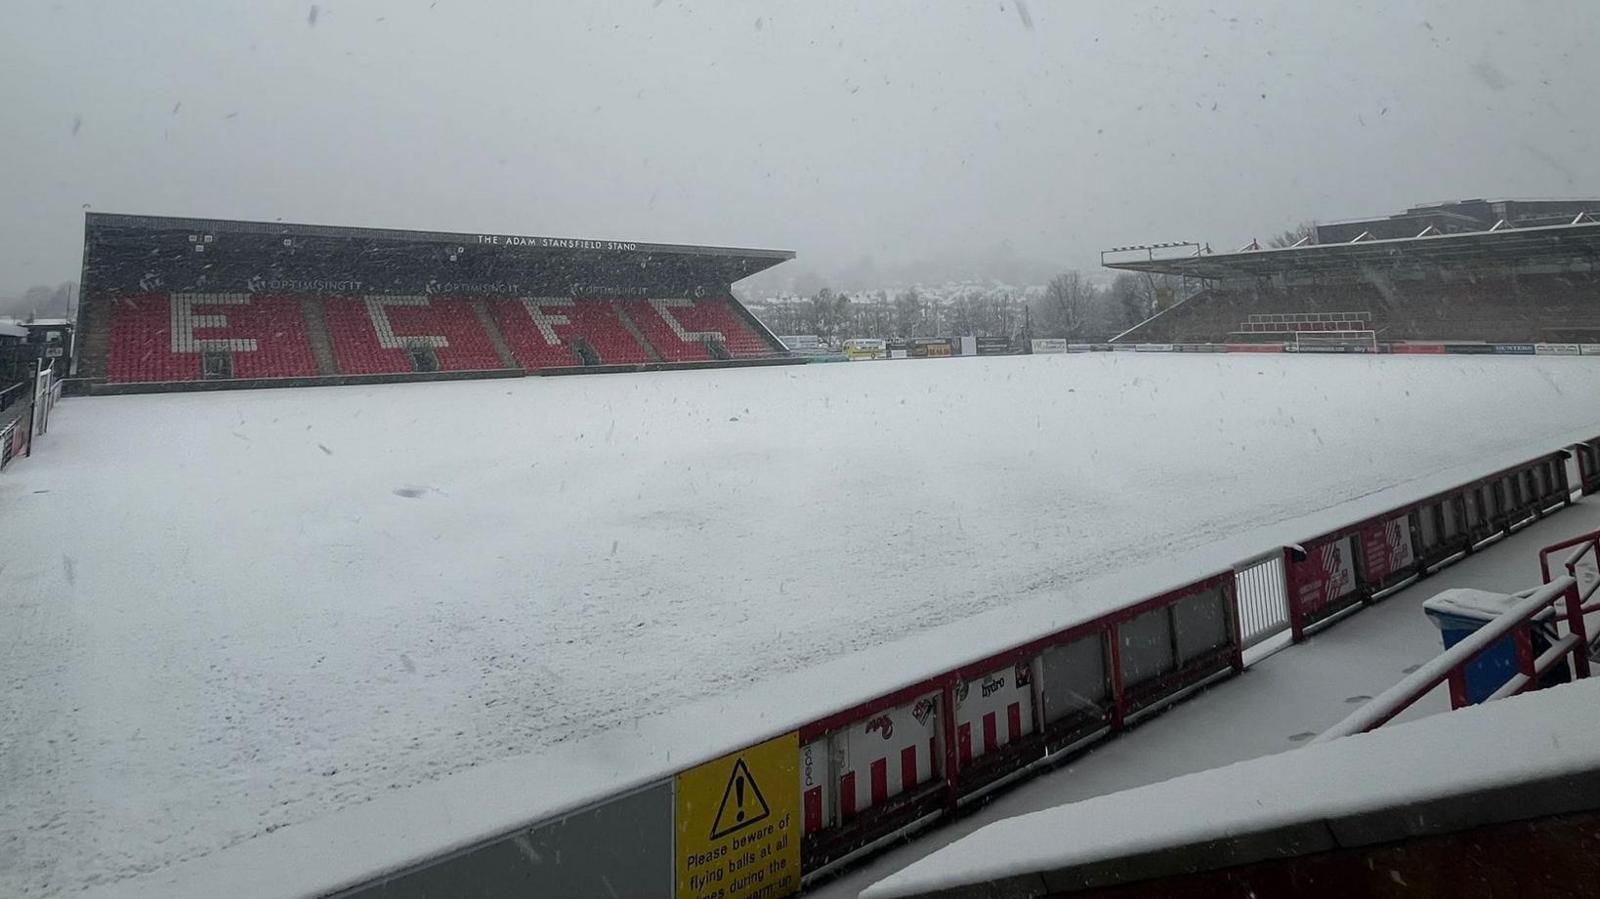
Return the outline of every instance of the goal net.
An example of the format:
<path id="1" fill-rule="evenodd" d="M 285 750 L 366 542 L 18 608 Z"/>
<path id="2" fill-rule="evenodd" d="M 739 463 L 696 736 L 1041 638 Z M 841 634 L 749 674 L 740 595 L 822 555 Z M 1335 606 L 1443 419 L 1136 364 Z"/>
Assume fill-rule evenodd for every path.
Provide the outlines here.
<path id="1" fill-rule="evenodd" d="M 1376 331 L 1368 330 L 1356 330 L 1354 331 L 1295 331 L 1293 349 L 1297 352 L 1377 352 Z"/>

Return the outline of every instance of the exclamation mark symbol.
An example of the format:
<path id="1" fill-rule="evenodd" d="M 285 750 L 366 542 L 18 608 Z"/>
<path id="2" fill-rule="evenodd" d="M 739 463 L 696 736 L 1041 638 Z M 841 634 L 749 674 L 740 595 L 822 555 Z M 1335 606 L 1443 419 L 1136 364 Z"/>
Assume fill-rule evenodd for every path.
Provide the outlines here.
<path id="1" fill-rule="evenodd" d="M 737 775 L 734 782 L 736 799 L 738 810 L 736 814 L 736 821 L 741 822 L 745 819 L 744 803 L 745 779 L 742 775 Z"/>

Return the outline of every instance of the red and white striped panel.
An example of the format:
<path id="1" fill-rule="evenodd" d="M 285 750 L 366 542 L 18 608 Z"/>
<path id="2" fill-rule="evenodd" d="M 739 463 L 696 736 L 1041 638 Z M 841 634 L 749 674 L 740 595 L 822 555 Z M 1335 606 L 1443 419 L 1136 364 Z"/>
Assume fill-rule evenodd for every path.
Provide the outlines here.
<path id="1" fill-rule="evenodd" d="M 809 834 L 835 824 L 835 817 L 829 799 L 829 755 L 832 744 L 832 735 L 827 735 L 816 739 L 802 746 L 800 752 L 800 791 L 802 799 L 804 827 L 802 833 Z"/>
<path id="2" fill-rule="evenodd" d="M 1367 525 L 1361 535 L 1367 577 L 1374 582 L 1382 582 L 1393 574 L 1410 568 L 1415 562 L 1410 535 L 1409 520 L 1407 516 L 1399 516 L 1388 520 Z"/>
<path id="3" fill-rule="evenodd" d="M 1298 586 L 1298 600 L 1304 613 L 1312 614 L 1355 591 L 1357 586 L 1354 564 L 1354 540 L 1352 536 L 1346 536 L 1310 549 L 1304 561 L 1292 563 L 1295 582 Z"/>
<path id="4" fill-rule="evenodd" d="M 939 693 L 931 692 L 910 703 L 885 710 L 832 735 L 838 752 L 839 772 L 837 787 L 839 821 L 848 821 L 869 808 L 879 805 L 938 776 L 937 748 Z"/>
<path id="5" fill-rule="evenodd" d="M 956 693 L 956 726 L 957 759 L 959 767 L 966 767 L 976 758 L 995 751 L 1034 732 L 1034 706 L 1031 667 L 1025 662 L 959 683 Z"/>

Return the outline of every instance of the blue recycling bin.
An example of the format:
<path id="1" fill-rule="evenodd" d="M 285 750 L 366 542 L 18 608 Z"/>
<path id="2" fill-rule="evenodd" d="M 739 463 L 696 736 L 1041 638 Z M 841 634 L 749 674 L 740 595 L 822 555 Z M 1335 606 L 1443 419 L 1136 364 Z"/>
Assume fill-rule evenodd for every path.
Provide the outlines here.
<path id="1" fill-rule="evenodd" d="M 1449 649 L 1497 617 L 1503 609 L 1516 601 L 1516 597 L 1468 589 L 1453 589 L 1444 591 L 1424 602 L 1424 612 L 1440 631 L 1444 649 Z M 1481 704 L 1519 672 L 1514 636 L 1508 634 L 1493 644 L 1465 668 L 1466 691 L 1469 704 Z M 1547 608 L 1535 620 L 1532 636 L 1533 653 L 1536 658 L 1549 648 L 1554 640 L 1553 613 Z M 1566 664 L 1553 665 L 1539 680 L 1540 686 L 1548 686 L 1569 681 Z"/>

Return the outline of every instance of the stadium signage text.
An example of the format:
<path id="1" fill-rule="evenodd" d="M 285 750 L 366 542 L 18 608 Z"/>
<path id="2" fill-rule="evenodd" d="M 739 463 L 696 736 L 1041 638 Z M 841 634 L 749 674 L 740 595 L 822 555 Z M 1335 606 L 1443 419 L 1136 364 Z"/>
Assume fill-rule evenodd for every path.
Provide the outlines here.
<path id="1" fill-rule="evenodd" d="M 522 246 L 546 248 L 600 250 L 617 251 L 637 251 L 637 243 L 625 242 L 540 237 L 527 237 L 508 235 L 479 234 L 476 241 L 481 245 L 510 246 Z"/>
<path id="2" fill-rule="evenodd" d="M 648 287 L 626 287 L 618 285 L 574 283 L 569 286 L 569 294 L 576 297 L 603 296 L 646 296 L 650 292 Z"/>
<path id="3" fill-rule="evenodd" d="M 425 292 L 431 295 L 438 294 L 479 294 L 514 295 L 526 287 L 515 282 L 439 282 L 431 279 L 425 286 Z"/>
<path id="4" fill-rule="evenodd" d="M 247 280 L 246 289 L 253 293 L 265 290 L 285 290 L 342 293 L 356 293 L 361 291 L 362 282 L 354 279 L 314 279 L 266 278 L 259 276 L 252 276 Z"/>

